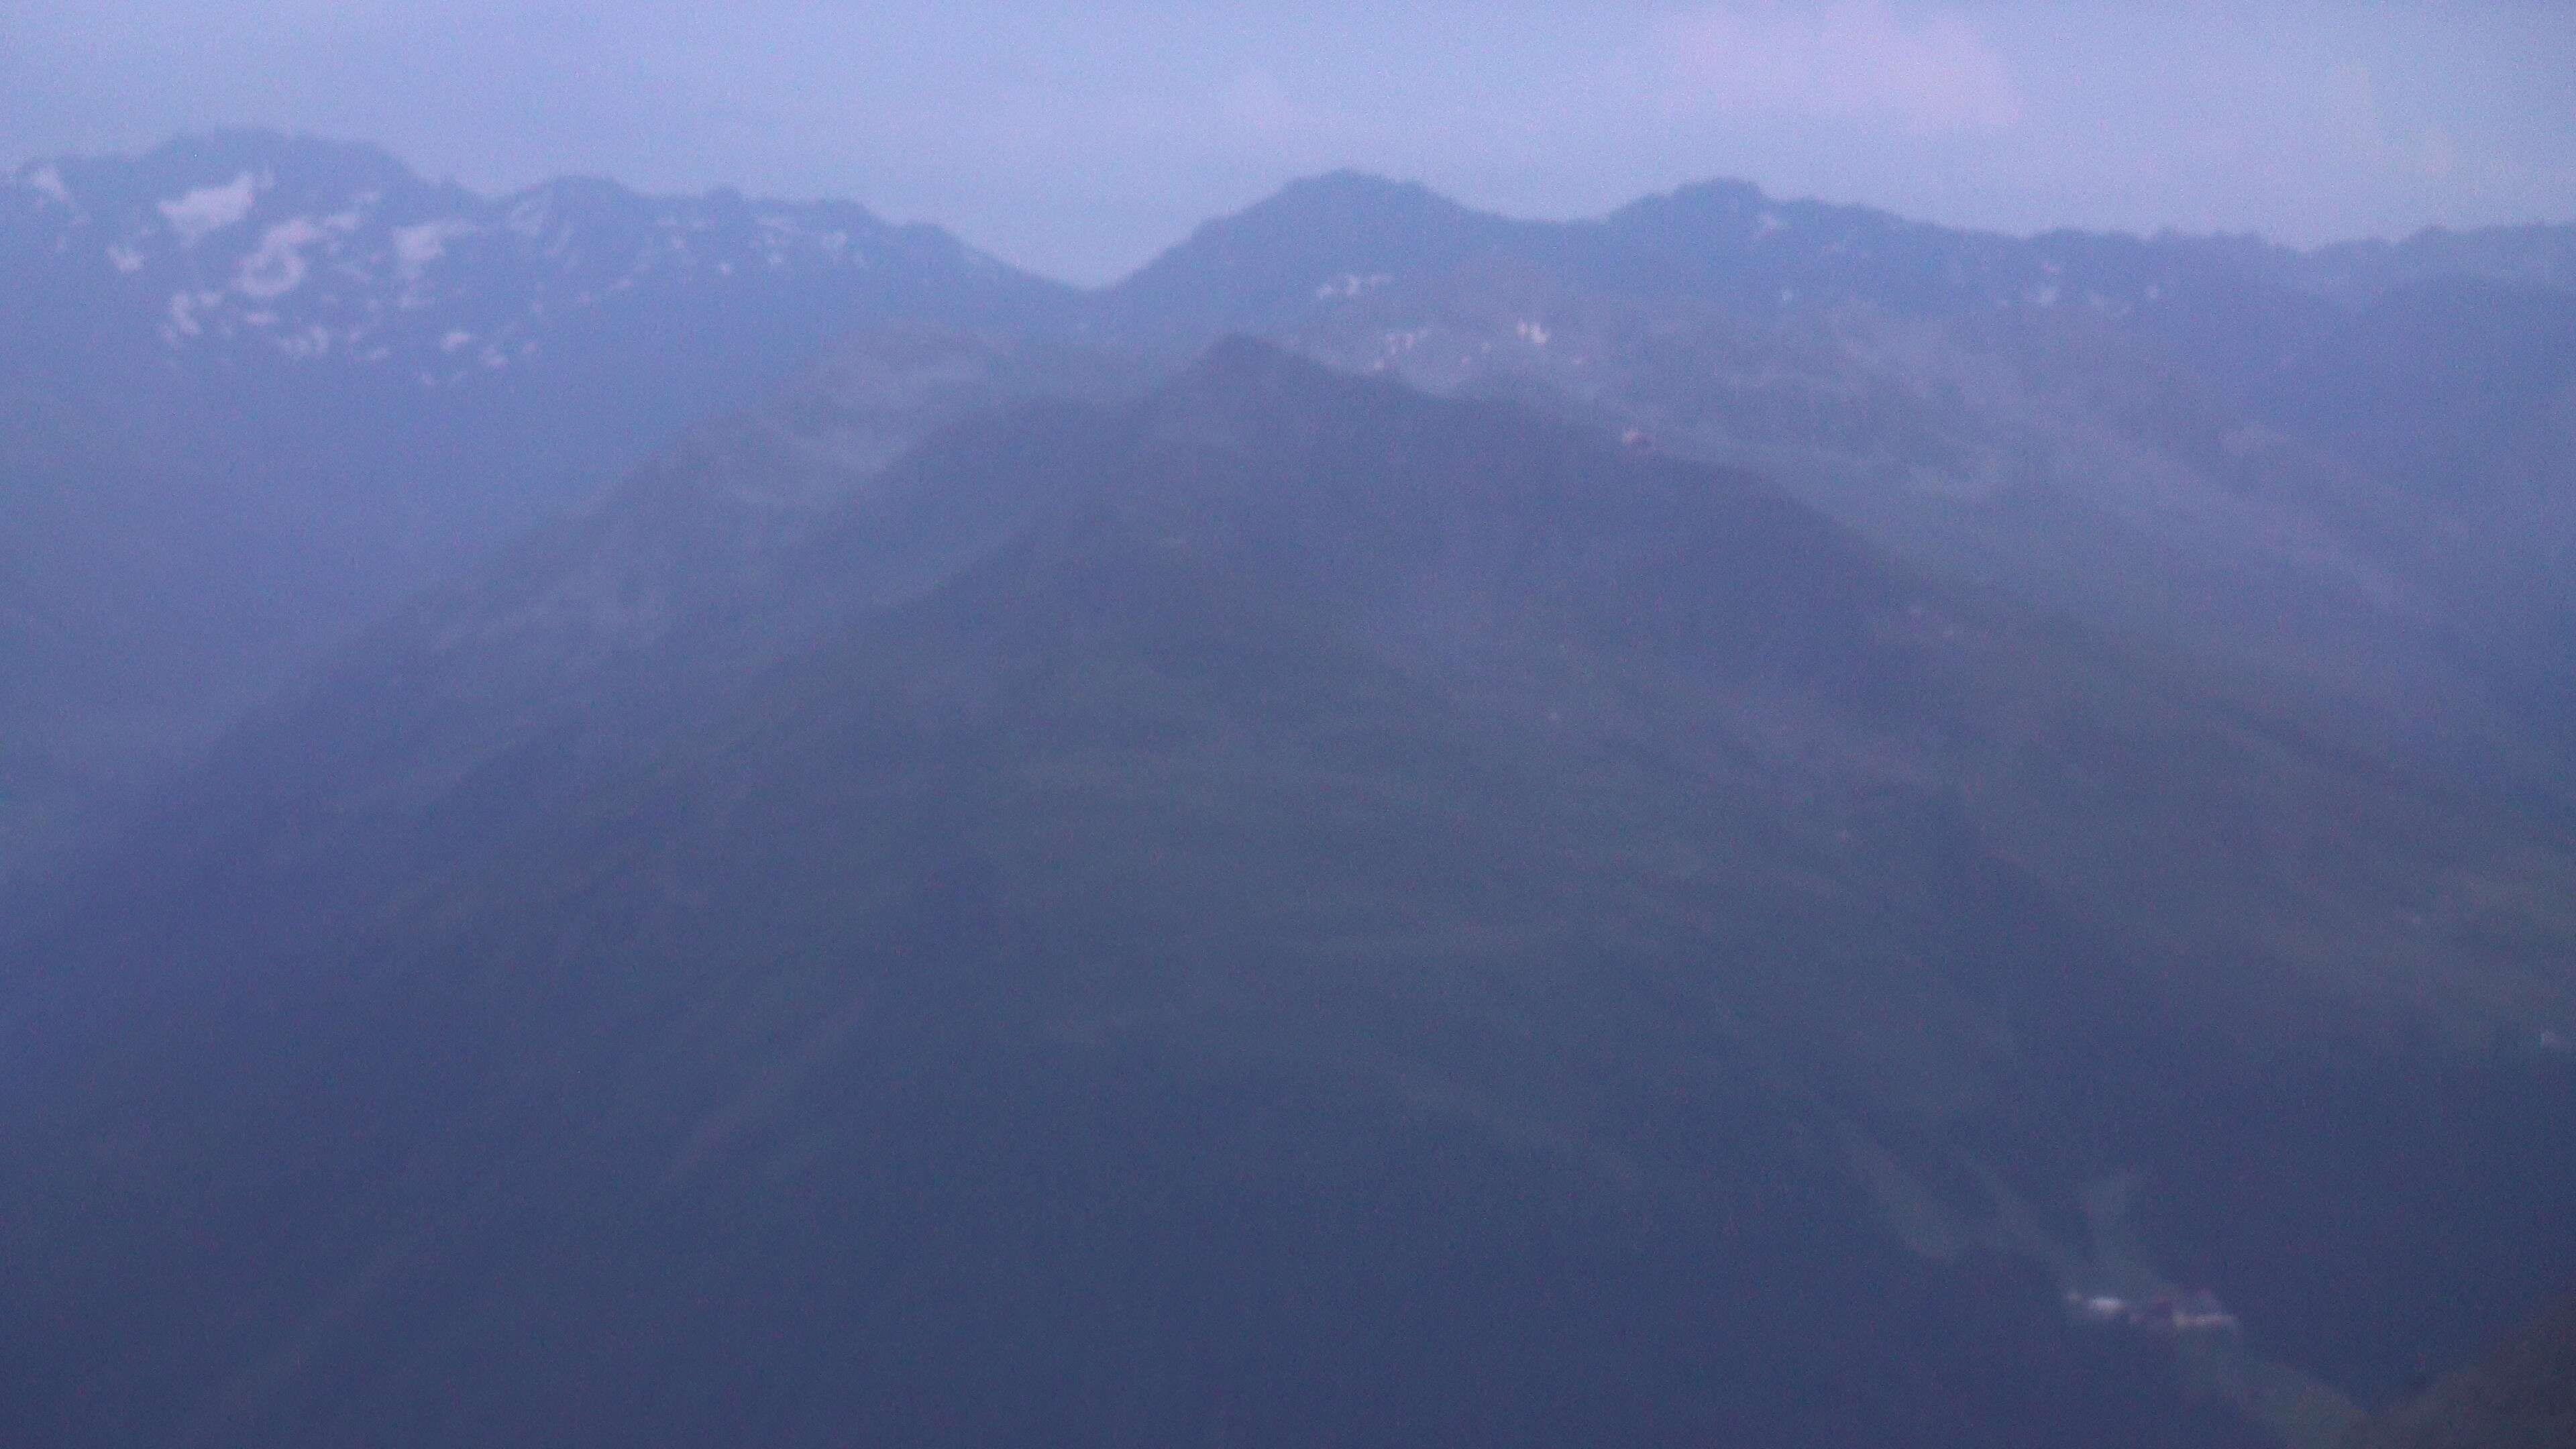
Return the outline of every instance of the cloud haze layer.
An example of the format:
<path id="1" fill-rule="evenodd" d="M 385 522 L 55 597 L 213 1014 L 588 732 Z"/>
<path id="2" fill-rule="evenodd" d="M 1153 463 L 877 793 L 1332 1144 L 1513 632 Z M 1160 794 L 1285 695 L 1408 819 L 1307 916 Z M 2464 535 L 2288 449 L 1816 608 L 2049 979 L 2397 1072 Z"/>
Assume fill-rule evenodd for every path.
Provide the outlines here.
<path id="1" fill-rule="evenodd" d="M 1909 19 L 1883 3 L 1839 3 L 1814 12 L 1773 6 L 1712 6 L 1677 17 L 1667 26 L 1678 69 L 1690 84 L 1679 111 L 1898 124 L 1911 134 L 2006 130 L 2021 119 L 2021 106 L 2005 59 L 1971 24 L 1952 12 Z"/>
<path id="2" fill-rule="evenodd" d="M 144 148 L 176 130 L 249 123 L 383 142 L 425 171 L 493 190 L 565 172 L 602 173 L 644 188 L 852 196 L 896 217 L 938 219 L 1009 259 L 1082 281 L 1121 273 L 1202 220 L 1300 175 L 1344 164 L 1424 180 L 1465 200 L 1534 216 L 1583 215 L 1690 180 L 1741 175 L 1780 193 L 1867 202 L 1941 221 L 2022 231 L 2054 226 L 2258 230 L 2294 243 L 2502 221 L 2576 218 L 2576 6 L 2182 5 L 1833 3 L 1364 5 L 1341 0 L 1255 16 L 1232 7 L 1123 0 L 1077 12 L 1011 0 L 949 5 L 752 0 L 719 8 L 649 0 L 614 7 L 552 0 L 282 0 L 254 8 L 172 0 L 20 0 L 0 17 L 0 163 L 63 151 Z"/>

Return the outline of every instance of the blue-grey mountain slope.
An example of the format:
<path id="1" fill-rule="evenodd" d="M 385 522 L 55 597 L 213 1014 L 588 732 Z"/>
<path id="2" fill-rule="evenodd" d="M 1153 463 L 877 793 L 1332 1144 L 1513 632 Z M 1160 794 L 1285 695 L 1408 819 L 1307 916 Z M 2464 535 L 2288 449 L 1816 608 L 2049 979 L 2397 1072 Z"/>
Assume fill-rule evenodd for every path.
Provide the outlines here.
<path id="1" fill-rule="evenodd" d="M 482 200 L 360 150 L 239 134 L 24 170 L 0 191 L 0 528 L 0 875 L 0 983 L 0 1421 L 60 1444 L 1055 1442 L 2333 1444 L 2424 1369 L 2457 1363 L 2576 1267 L 2576 915 L 2576 625 L 2568 610 L 2576 360 L 2559 228 L 2297 253 L 2242 239 L 1979 236 L 1715 183 L 1565 226 L 1508 220 L 1347 173 L 1301 184 L 1086 297 L 845 206 L 644 199 L 592 182 Z"/>
<path id="2" fill-rule="evenodd" d="M 377 150 L 252 132 L 177 140 L 145 155 L 38 162 L 0 183 L 0 583 L 0 734 L 0 873 L 64 831 L 91 820 L 391 603 L 601 486 L 692 422 L 749 402 L 850 329 L 904 322 L 1031 329 L 1065 307 L 1070 291 L 1010 270 L 931 227 L 889 225 L 851 204 L 647 198 L 603 182 L 560 181 L 498 199 L 419 179 Z"/>
<path id="3" fill-rule="evenodd" d="M 1764 484 L 1483 402 L 1437 401 L 1235 342 L 1137 403 L 1047 399 L 1070 364 L 935 344 L 905 355 L 951 382 L 891 389 L 884 363 L 848 364 L 648 465 L 602 507 L 385 624 L 221 749 L 89 871 L 13 902 L 0 936 L 0 1272 L 18 1418 L 61 1444 L 1112 1442 L 2322 1444 L 2423 1355 L 2463 1351 L 2576 1252 L 2555 1212 L 2576 1186 L 2562 1121 L 2576 1099 L 2565 833 L 2483 795 L 2390 771 L 2004 598 L 1931 580 Z M 2148 1295 L 2197 1280 L 2227 1296 L 2244 1335 L 2190 1342 L 2070 1318 L 2067 1292 Z M 996 400 L 879 468 L 882 419 L 945 416 L 986 379 Z"/>
<path id="4" fill-rule="evenodd" d="M 2024 239 L 1945 229 L 1861 208 L 1775 200 L 1741 183 L 1694 186 L 1585 222 L 1540 225 L 1478 214 L 1417 187 L 1344 174 L 1299 184 L 1200 233 L 1102 297 L 1088 326 L 1104 336 L 1188 346 L 1211 328 L 1255 329 L 1341 368 L 1398 375 L 1434 391 L 1521 397 L 1667 449 L 1762 471 L 1896 550 L 1951 575 L 1980 578 L 2191 659 L 2224 663 L 2254 692 L 2303 699 L 2366 746 L 2565 794 L 2576 721 L 2560 686 L 2575 628 L 2566 612 L 2567 436 L 2576 354 L 2564 332 L 2566 228 L 2539 228 L 2302 254 L 2245 240 L 2050 234 Z"/>
<path id="5" fill-rule="evenodd" d="M 2243 238 L 1992 237 L 1709 183 L 1566 226 L 1483 216 L 1423 190 L 1345 173 L 1300 183 L 1092 297 L 1011 271 L 932 228 L 889 226 L 852 204 L 638 197 L 606 182 L 563 180 L 495 200 L 420 179 L 371 148 L 225 132 L 128 158 L 64 158 L 25 166 L 0 188 L 0 607 L 8 752 L 0 757 L 0 872 L 82 831 L 333 642 L 524 525 L 586 495 L 681 427 L 743 403 L 847 329 L 909 319 L 1021 335 L 1074 335 L 1178 363 L 1225 331 L 1260 331 L 1345 368 L 1392 371 L 1434 390 L 1519 396 L 1687 454 L 1762 470 L 1904 554 L 2198 658 L 2230 660 L 2249 690 L 2303 699 L 2374 747 L 2563 792 L 2576 715 L 2564 692 L 2568 349 L 2552 334 L 2499 338 L 2467 295 L 2563 294 L 2567 229 L 2532 227 L 2295 252 Z M 2386 323 L 2403 306 L 2444 346 L 2396 346 Z M 2491 435 L 2508 444 L 2428 458 L 2422 440 Z M 2336 369 L 2370 357 L 2389 371 L 2357 394 Z M 2522 367 L 2501 395 L 2481 380 Z"/>

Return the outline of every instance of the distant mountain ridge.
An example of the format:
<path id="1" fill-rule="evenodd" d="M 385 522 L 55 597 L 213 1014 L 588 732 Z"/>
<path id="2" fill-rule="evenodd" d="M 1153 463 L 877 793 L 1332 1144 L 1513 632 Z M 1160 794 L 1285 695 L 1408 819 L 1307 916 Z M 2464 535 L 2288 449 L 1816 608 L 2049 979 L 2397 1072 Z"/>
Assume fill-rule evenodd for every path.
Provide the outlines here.
<path id="1" fill-rule="evenodd" d="M 2247 238 L 2134 237 L 2058 231 L 2024 239 L 1920 224 L 1867 208 L 1774 200 L 1742 182 L 1690 186 L 1589 221 L 1538 224 L 1476 213 L 1416 186 L 1345 173 L 1298 184 L 1199 233 L 1095 300 L 1092 334 L 1143 348 L 1185 348 L 1212 330 L 1254 330 L 1345 370 L 1393 375 L 1438 393 L 1511 396 L 1666 449 L 1762 472 L 1901 553 L 2197 657 L 2230 660 L 2257 692 L 2289 691 L 2387 747 L 2565 792 L 2576 760 L 2576 602 L 2556 582 L 2576 560 L 2576 295 L 2534 284 L 2576 228 L 2510 229 L 2368 253 L 2298 253 Z"/>
<path id="2" fill-rule="evenodd" d="M 2056 230 L 2025 237 L 1916 222 L 1876 208 L 1771 197 L 1748 181 L 1709 181 L 1641 199 L 1597 219 L 1557 223 L 1520 220 L 1469 208 L 1418 184 L 1342 171 L 1297 182 L 1236 215 L 1212 222 L 1106 292 L 1109 326 L 1148 318 L 1259 330 L 1278 323 L 1312 300 L 1354 296 L 1406 274 L 1436 274 L 1483 254 L 1507 249 L 1590 285 L 1647 295 L 1692 295 L 1758 311 L 1855 300 L 1905 310 L 2074 305 L 2125 315 L 2196 287 L 2277 285 L 2326 301 L 2359 306 L 2393 285 L 2451 275 L 2515 284 L 2576 288 L 2576 223 L 2425 232 L 2401 242 L 2342 242 L 2302 252 L 2253 237 Z"/>
<path id="3" fill-rule="evenodd" d="M 2576 751 L 2576 629 L 2559 579 L 2576 555 L 2576 523 L 2556 500 L 2576 475 L 2576 419 L 2557 316 L 2573 227 L 2500 228 L 2296 252 L 2248 238 L 1997 236 L 1705 182 L 1571 224 L 1513 220 L 1354 171 L 1313 178 L 1201 231 L 1119 284 L 1086 293 L 1016 271 L 933 227 L 890 225 L 853 203 L 643 197 L 606 181 L 556 180 L 496 199 L 420 178 L 377 148 L 237 130 L 179 139 L 142 155 L 33 161 L 0 181 L 0 466 L 21 483 L 0 505 L 0 711 L 0 870 L 99 817 L 349 631 L 532 523 L 594 493 L 692 422 L 744 405 L 845 333 L 903 322 L 1063 340 L 1170 369 L 1234 331 L 1439 392 L 1510 396 L 1674 452 L 1764 472 L 1906 556 L 2193 654 L 2234 654 L 2254 690 L 2301 693 L 2385 746 L 2543 779 Z M 2356 375 L 2373 339 L 2445 334 L 2462 309 L 2509 323 Z M 2499 437 L 2461 469 L 2441 439 Z"/>
<path id="4" fill-rule="evenodd" d="M 559 181 L 496 200 L 420 179 L 378 149 L 256 132 L 228 132 L 173 141 L 141 156 L 35 162 L 0 185 L 0 512 L 0 801 L 0 874 L 81 834 L 305 664 L 404 596 L 600 489 L 694 422 L 748 403 L 851 330 L 900 323 L 1041 330 L 1075 299 L 1071 290 L 1011 270 L 932 227 L 888 225 L 853 204 L 645 198 L 603 181 Z"/>
<path id="5" fill-rule="evenodd" d="M 697 198 L 647 198 L 609 181 L 566 177 L 495 198 L 423 179 L 375 146 L 229 130 L 180 138 L 136 157 L 57 157 L 27 163 L 0 183 L 0 266 L 67 288 L 119 281 L 111 291 L 173 351 L 238 355 L 242 348 L 392 367 L 435 387 L 517 365 L 543 349 L 548 329 L 630 293 L 668 297 L 691 285 L 738 278 L 744 291 L 832 276 L 847 291 L 920 286 L 930 271 L 980 279 L 994 296 L 970 305 L 915 299 L 947 319 L 1026 329 L 1076 318 L 1075 290 L 1025 275 L 930 225 L 893 226 L 852 201 L 762 201 L 723 189 Z M 1263 330 L 1317 289 L 1359 290 L 1394 272 L 1440 270 L 1502 245 L 1551 252 L 1597 283 L 1707 290 L 1752 306 L 1854 298 L 1903 307 L 2062 302 L 2128 310 L 2216 276 L 2249 276 L 2356 305 L 2393 286 L 2447 275 L 2557 288 L 2576 287 L 2576 223 L 2425 230 L 2403 240 L 2337 243 L 2303 251 L 2251 238 L 2057 231 L 2022 237 L 1913 222 L 1874 208 L 1771 197 L 1747 181 L 1709 181 L 1642 199 L 1594 221 L 1540 224 L 1477 211 L 1415 184 L 1345 170 L 1291 184 L 1270 200 L 1215 223 L 1105 292 L 1109 319 L 1151 315 L 1162 328 Z"/>
<path id="6" fill-rule="evenodd" d="M 421 179 L 378 148 L 256 132 L 222 132 L 176 140 L 139 157 L 69 158 L 26 164 L 0 190 L 0 266 L 57 300 L 82 296 L 90 334 L 145 323 L 173 358 L 241 365 L 259 356 L 379 367 L 428 387 L 453 386 L 527 363 L 595 313 L 687 304 L 690 292 L 714 288 L 720 306 L 760 306 L 789 295 L 845 313 L 914 308 L 945 322 L 1023 325 L 1068 301 L 1071 292 L 1020 274 L 932 226 L 888 224 L 853 202 L 765 202 L 723 190 L 698 198 L 647 198 L 608 181 L 566 178 L 495 198 Z"/>
<path id="7" fill-rule="evenodd" d="M 2452 276 L 2517 285 L 2576 291 L 2576 223 L 2530 223 L 2461 229 L 2432 226 L 2403 239 L 2349 241 L 2322 246 L 2305 253 L 2290 273 L 2304 284 L 2331 294 L 2361 300 L 2394 286 Z"/>

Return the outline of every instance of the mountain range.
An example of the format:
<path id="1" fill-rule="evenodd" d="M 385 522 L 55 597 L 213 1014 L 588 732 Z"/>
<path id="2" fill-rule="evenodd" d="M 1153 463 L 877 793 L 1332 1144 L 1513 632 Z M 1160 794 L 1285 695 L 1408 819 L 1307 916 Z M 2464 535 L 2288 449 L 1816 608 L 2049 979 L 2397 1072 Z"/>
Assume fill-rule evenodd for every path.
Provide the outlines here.
<path id="1" fill-rule="evenodd" d="M 1150 336 L 1160 316 L 1262 331 L 1340 367 L 1390 373 L 1431 391 L 1509 396 L 1713 461 L 1756 469 L 1901 553 L 2310 697 L 2393 748 L 2491 766 L 2537 737 L 2563 762 L 2569 727 L 2566 486 L 2576 467 L 2567 403 L 2576 368 L 2576 308 L 2563 288 L 2528 286 L 2556 232 L 2533 233 L 2529 271 L 2408 280 L 2363 293 L 2346 282 L 2354 262 L 2230 243 L 2053 234 L 2026 241 L 1922 226 L 1863 209 L 1773 202 L 1740 184 L 1691 188 L 1586 224 L 1538 225 L 1476 215 L 1417 188 L 1340 175 L 1305 184 L 1203 232 L 1114 291 L 1112 334 Z"/>
<path id="2" fill-rule="evenodd" d="M 0 926 L 0 1404 L 42 1444 L 1140 1442 L 2336 1445 L 2425 1369 L 2457 1363 L 2576 1270 L 2576 869 L 2562 562 L 2576 390 L 2562 228 L 2294 253 L 2245 240 L 1982 237 L 1711 185 L 1579 224 L 1513 222 L 1351 174 L 1298 184 L 1104 291 L 1077 294 L 848 208 L 646 200 L 566 183 L 495 203 L 416 182 L 370 151 L 234 135 L 20 173 L 0 241 L 55 342 L 12 350 L 16 492 L 17 739 L 22 859 Z M 2226 1303 L 2224 1330 L 2080 1306 L 2179 1302 L 2197 1288 Z M 122 419 L 205 417 L 207 448 L 142 449 Z M 112 658 L 108 621 L 169 657 Z"/>
<path id="3" fill-rule="evenodd" d="M 1061 313 L 1071 291 L 1013 271 L 930 227 L 894 227 L 851 205 L 648 199 L 601 181 L 563 181 L 497 200 L 422 181 L 376 149 L 244 132 L 177 141 L 143 156 L 33 163 L 1 188 L 0 464 L 14 484 L 0 503 L 0 657 L 14 679 L 0 710 L 13 749 L 0 762 L 0 869 L 120 806 L 272 689 L 403 596 L 444 577 L 523 528 L 588 498 L 692 420 L 750 403 L 843 331 L 908 319 L 956 325 L 1027 322 Z"/>
<path id="4" fill-rule="evenodd" d="M 600 489 L 691 421 L 746 404 L 848 330 L 905 321 L 1065 339 L 1167 368 L 1227 332 L 1264 334 L 1343 368 L 1389 371 L 1432 391 L 1509 396 L 1691 456 L 1760 471 L 1903 554 L 2236 670 L 2256 691 L 2286 690 L 2386 747 L 2557 789 L 2576 722 L 2563 572 L 2576 542 L 2558 505 L 2572 468 L 2570 228 L 2528 227 L 2292 252 L 2247 238 L 2007 237 L 1939 229 L 1860 208 L 1776 201 L 1739 182 L 1687 188 L 1588 223 L 1526 223 L 1470 211 L 1423 189 L 1345 173 L 1303 183 L 1202 231 L 1120 285 L 1086 294 L 1017 272 L 928 226 L 894 227 L 849 204 L 642 198 L 605 182 L 561 181 L 495 200 L 420 179 L 371 147 L 222 132 L 136 156 L 33 162 L 0 187 L 0 265 L 12 314 L 0 360 L 10 551 L 0 579 L 0 657 L 12 661 L 11 758 L 0 762 L 0 873 L 110 815 L 256 700 L 399 598 Z"/>

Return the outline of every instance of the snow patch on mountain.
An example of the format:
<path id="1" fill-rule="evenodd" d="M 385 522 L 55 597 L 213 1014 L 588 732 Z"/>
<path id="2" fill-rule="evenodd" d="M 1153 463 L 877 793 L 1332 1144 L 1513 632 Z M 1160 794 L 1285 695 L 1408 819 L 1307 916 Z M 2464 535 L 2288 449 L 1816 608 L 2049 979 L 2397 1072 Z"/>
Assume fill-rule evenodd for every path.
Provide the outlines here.
<path id="1" fill-rule="evenodd" d="M 202 335 L 205 327 L 198 316 L 199 310 L 211 307 L 221 302 L 222 294 L 217 292 L 185 290 L 172 294 L 167 311 L 167 320 L 161 330 L 163 338 L 174 345 L 182 338 L 192 338 Z"/>
<path id="2" fill-rule="evenodd" d="M 1355 298 L 1365 291 L 1383 286 L 1392 280 L 1386 274 L 1361 275 L 1353 273 L 1345 273 L 1318 285 L 1315 295 L 1318 300 L 1343 299 Z"/>
<path id="3" fill-rule="evenodd" d="M 26 170 L 20 177 L 21 184 L 36 193 L 43 202 L 66 207 L 74 206 L 74 202 L 57 166 L 51 163 L 41 163 Z"/>
<path id="4" fill-rule="evenodd" d="M 257 247 L 240 262 L 233 289 L 254 300 L 271 300 L 291 292 L 303 283 L 310 269 L 303 249 L 328 235 L 326 228 L 307 217 L 297 217 L 268 228 Z"/>
<path id="5" fill-rule="evenodd" d="M 566 179 L 497 199 L 412 179 L 371 163 L 335 173 L 329 163 L 283 143 L 270 153 L 236 153 L 211 166 L 191 156 L 153 163 L 43 163 L 0 169 L 0 216 L 9 223 L 10 261 L 35 268 L 78 262 L 79 276 L 31 271 L 40 286 L 100 288 L 101 317 L 130 319 L 140 341 L 177 359 L 198 354 L 239 362 L 260 355 L 409 374 L 437 387 L 524 367 L 584 312 L 647 307 L 713 317 L 725 306 L 771 307 L 776 288 L 847 277 L 875 263 L 917 264 L 936 286 L 954 285 L 957 265 L 905 253 L 879 254 L 885 226 L 856 205 L 749 201 L 727 192 L 699 198 L 640 196 L 608 182 Z M 864 315 L 876 304 L 858 290 L 823 289 L 810 295 L 828 310 Z M 720 286 L 728 292 L 721 304 L 693 289 Z M 975 255 L 957 247 L 953 263 L 972 263 Z"/>
<path id="6" fill-rule="evenodd" d="M 476 234 L 480 229 L 461 217 L 449 217 L 430 222 L 392 228 L 391 238 L 399 275 L 407 281 L 415 279 L 428 267 L 442 258 L 451 242 Z"/>
<path id="7" fill-rule="evenodd" d="M 184 245 L 192 246 L 207 236 L 246 220 L 269 179 L 244 171 L 225 184 L 194 188 L 178 197 L 158 203 L 159 212 Z"/>
<path id="8" fill-rule="evenodd" d="M 799 235 L 793 221 L 771 214 L 759 214 L 754 219 L 759 230 L 765 263 L 772 270 L 783 269 L 789 261 L 790 249 Z"/>
<path id="9" fill-rule="evenodd" d="M 317 358 L 328 355 L 340 337 L 327 328 L 315 324 L 278 339 L 277 346 L 285 355 L 298 358 Z"/>
<path id="10" fill-rule="evenodd" d="M 549 199 L 543 190 L 529 195 L 511 207 L 506 219 L 506 225 L 511 232 L 524 238 L 534 239 L 542 235 L 551 217 L 551 208 Z"/>

